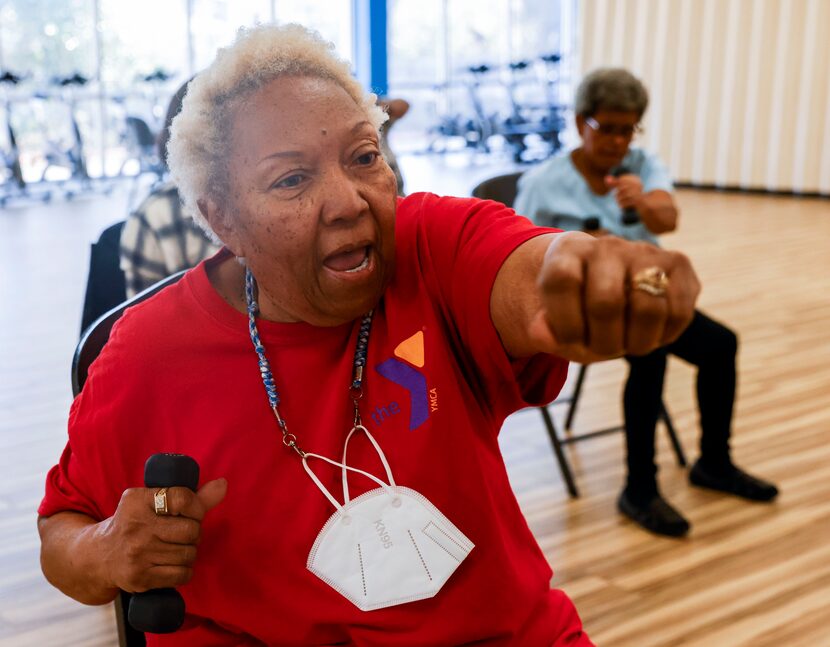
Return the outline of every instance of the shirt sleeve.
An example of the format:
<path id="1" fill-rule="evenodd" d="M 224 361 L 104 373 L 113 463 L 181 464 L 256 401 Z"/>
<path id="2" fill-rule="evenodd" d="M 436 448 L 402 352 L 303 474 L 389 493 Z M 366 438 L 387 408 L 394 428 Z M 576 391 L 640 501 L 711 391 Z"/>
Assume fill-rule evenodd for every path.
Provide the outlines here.
<path id="1" fill-rule="evenodd" d="M 537 214 L 544 205 L 544 199 L 535 188 L 536 184 L 534 180 L 535 175 L 532 171 L 524 174 L 519 178 L 518 185 L 518 191 L 513 205 L 516 213 L 526 216 L 538 224 Z"/>
<path id="2" fill-rule="evenodd" d="M 59 463 L 50 469 L 46 478 L 45 494 L 38 508 L 38 514 L 47 517 L 62 511 L 73 511 L 85 514 L 98 521 L 104 518 L 100 509 L 89 493 L 95 491 L 89 477 L 91 473 L 83 467 L 84 462 L 80 454 L 74 450 L 71 438 L 63 450 Z M 77 397 L 70 412 L 70 422 L 74 416 L 78 401 Z"/>
<path id="3" fill-rule="evenodd" d="M 422 204 L 425 242 L 445 313 L 460 347 L 467 379 L 485 405 L 497 416 L 503 417 L 520 408 L 549 402 L 557 396 L 566 376 L 568 362 L 547 354 L 518 360 L 510 358 L 504 348 L 490 315 L 490 298 L 497 274 L 507 257 L 521 245 L 536 236 L 555 231 L 535 226 L 528 220 L 498 202 L 456 198 L 440 198 L 426 194 Z"/>
<path id="4" fill-rule="evenodd" d="M 590 207 L 578 204 L 578 199 L 574 192 L 567 189 L 566 180 L 563 174 L 564 166 L 559 159 L 555 159 L 524 174 L 519 181 L 519 189 L 514 205 L 516 213 L 526 216 L 539 226 L 571 231 L 583 231 L 585 219 L 592 215 Z"/>
<path id="5" fill-rule="evenodd" d="M 646 153 L 644 162 L 640 174 L 643 185 L 643 191 L 647 193 L 656 190 L 660 190 L 672 192 L 674 188 L 671 176 L 668 168 L 657 155 L 650 153 Z"/>
<path id="6" fill-rule="evenodd" d="M 110 340 L 92 366 L 82 392 L 73 400 L 68 421 L 68 440 L 59 462 L 47 474 L 44 497 L 38 509 L 38 515 L 49 516 L 64 511 L 80 512 L 100 521 L 112 515 L 124 490 L 130 487 L 141 487 L 143 482 L 142 462 L 130 459 L 137 454 L 136 443 L 140 435 L 135 433 L 135 421 L 143 419 L 142 412 L 147 410 L 148 402 L 142 401 L 141 389 L 129 389 L 121 371 L 136 374 L 141 370 L 138 364 L 118 360 L 123 356 L 119 337 L 125 315 L 114 326 Z"/>

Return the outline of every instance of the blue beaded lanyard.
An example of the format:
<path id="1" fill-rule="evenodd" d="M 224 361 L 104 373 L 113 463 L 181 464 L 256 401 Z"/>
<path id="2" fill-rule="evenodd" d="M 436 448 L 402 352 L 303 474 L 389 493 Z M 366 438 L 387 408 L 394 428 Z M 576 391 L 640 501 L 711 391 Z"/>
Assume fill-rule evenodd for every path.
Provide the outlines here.
<path id="1" fill-rule="evenodd" d="M 283 444 L 287 447 L 294 449 L 303 459 L 306 454 L 297 444 L 296 436 L 288 431 L 287 424 L 278 411 L 280 400 L 268 360 L 265 354 L 265 349 L 261 342 L 255 319 L 259 311 L 259 307 L 254 294 L 256 286 L 255 281 L 250 269 L 246 268 L 245 281 L 246 300 L 249 323 L 249 332 L 253 345 L 258 357 L 259 368 L 270 406 L 275 416 L 283 437 Z M 373 311 L 369 311 L 362 319 L 357 340 L 353 365 L 353 378 L 350 388 L 350 392 L 354 405 L 354 427 L 362 425 L 358 405 L 363 393 L 362 389 L 363 373 L 367 355 L 368 342 L 372 319 Z"/>

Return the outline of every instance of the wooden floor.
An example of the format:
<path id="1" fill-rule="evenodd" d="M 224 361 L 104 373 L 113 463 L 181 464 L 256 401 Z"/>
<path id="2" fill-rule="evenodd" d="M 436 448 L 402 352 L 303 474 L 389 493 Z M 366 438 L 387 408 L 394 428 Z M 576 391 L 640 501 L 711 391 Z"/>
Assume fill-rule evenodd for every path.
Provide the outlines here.
<path id="1" fill-rule="evenodd" d="M 522 411 L 508 420 L 501 440 L 514 487 L 532 528 L 555 571 L 553 585 L 565 589 L 575 601 L 591 638 L 600 646 L 648 646 L 765 647 L 830 645 L 830 201 L 747 196 L 681 191 L 681 233 L 664 237 L 664 245 L 684 250 L 693 259 L 704 284 L 701 306 L 740 332 L 740 391 L 733 439 L 734 455 L 741 466 L 778 482 L 783 494 L 775 505 L 752 504 L 690 488 L 661 434 L 660 441 L 661 485 L 666 495 L 694 524 L 688 539 L 670 540 L 651 536 L 618 517 L 614 503 L 623 479 L 621 433 L 582 443 L 568 449 L 583 497 L 568 499 L 537 410 Z M 65 441 L 65 421 L 70 402 L 69 363 L 78 330 L 89 243 L 108 224 L 124 216 L 124 196 L 119 195 L 50 207 L 0 210 L 0 645 L 114 645 L 114 625 L 110 608 L 85 608 L 54 591 L 40 575 L 35 515 L 46 470 L 55 462 Z M 577 423 L 578 431 L 618 422 L 624 363 L 614 362 L 591 367 Z M 681 363 L 671 363 L 665 396 L 688 455 L 696 456 L 697 426 L 692 370 Z M 464 194 L 488 169 L 460 170 L 449 163 L 437 175 L 456 178 L 455 191 Z M 404 165 L 405 172 L 426 163 L 420 158 Z M 409 189 L 425 188 L 426 180 L 414 180 Z"/>

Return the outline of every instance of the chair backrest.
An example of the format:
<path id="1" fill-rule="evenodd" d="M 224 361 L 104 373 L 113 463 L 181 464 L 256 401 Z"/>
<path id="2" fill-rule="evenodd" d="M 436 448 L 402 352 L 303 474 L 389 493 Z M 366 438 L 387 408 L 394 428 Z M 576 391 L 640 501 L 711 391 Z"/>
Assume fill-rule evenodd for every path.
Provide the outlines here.
<path id="1" fill-rule="evenodd" d="M 100 316 L 84 330 L 73 356 L 71 371 L 71 379 L 73 396 L 77 396 L 81 391 L 87 378 L 89 368 L 108 340 L 113 326 L 127 308 L 148 299 L 164 288 L 180 280 L 187 270 L 183 270 L 166 278 L 143 291 L 132 298 L 121 303 Z M 145 647 L 146 641 L 143 633 L 132 628 L 126 621 L 131 594 L 122 591 L 114 603 L 119 643 L 119 647 Z"/>
<path id="2" fill-rule="evenodd" d="M 512 207 L 518 190 L 518 181 L 523 172 L 514 172 L 493 177 L 483 181 L 476 186 L 472 192 L 473 197 L 492 200 L 502 203 L 509 207 Z"/>
<path id="3" fill-rule="evenodd" d="M 166 278 L 143 291 L 132 298 L 121 303 L 100 316 L 84 330 L 75 351 L 72 362 L 71 374 L 73 395 L 78 395 L 82 389 L 87 377 L 89 367 L 99 354 L 101 350 L 108 340 L 113 326 L 127 308 L 148 299 L 164 288 L 180 280 L 187 270 L 183 270 Z"/>
<path id="4" fill-rule="evenodd" d="M 97 242 L 91 244 L 89 269 L 81 322 L 81 332 L 102 315 L 126 300 L 126 285 L 125 276 L 120 267 L 120 238 L 126 221 L 120 221 L 104 229 Z"/>

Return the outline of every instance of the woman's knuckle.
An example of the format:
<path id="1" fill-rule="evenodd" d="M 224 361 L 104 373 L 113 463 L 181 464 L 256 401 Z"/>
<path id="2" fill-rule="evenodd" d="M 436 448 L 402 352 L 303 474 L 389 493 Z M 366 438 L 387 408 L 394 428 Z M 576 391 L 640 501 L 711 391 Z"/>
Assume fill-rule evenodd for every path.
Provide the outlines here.
<path id="1" fill-rule="evenodd" d="M 583 232 L 571 231 L 566 231 L 559 234 L 555 242 L 557 249 L 561 250 L 579 248 L 585 244 L 586 238 Z"/>
<path id="2" fill-rule="evenodd" d="M 121 497 L 121 501 L 128 501 L 138 496 L 141 497 L 144 489 L 138 488 L 128 488 L 123 491 Z"/>
<path id="3" fill-rule="evenodd" d="M 650 243 L 643 241 L 634 241 L 636 258 L 643 258 L 648 264 L 656 264 L 663 265 L 665 250 L 663 250 Z"/>
<path id="4" fill-rule="evenodd" d="M 678 251 L 672 251 L 673 256 L 674 255 L 676 263 L 683 266 L 687 268 L 691 268 L 692 264 L 690 259 L 685 253 Z"/>
<path id="5" fill-rule="evenodd" d="M 116 509 L 116 516 L 129 516 L 136 510 L 140 509 L 143 505 L 144 497 L 143 490 L 139 488 L 131 488 L 123 491 Z"/>

